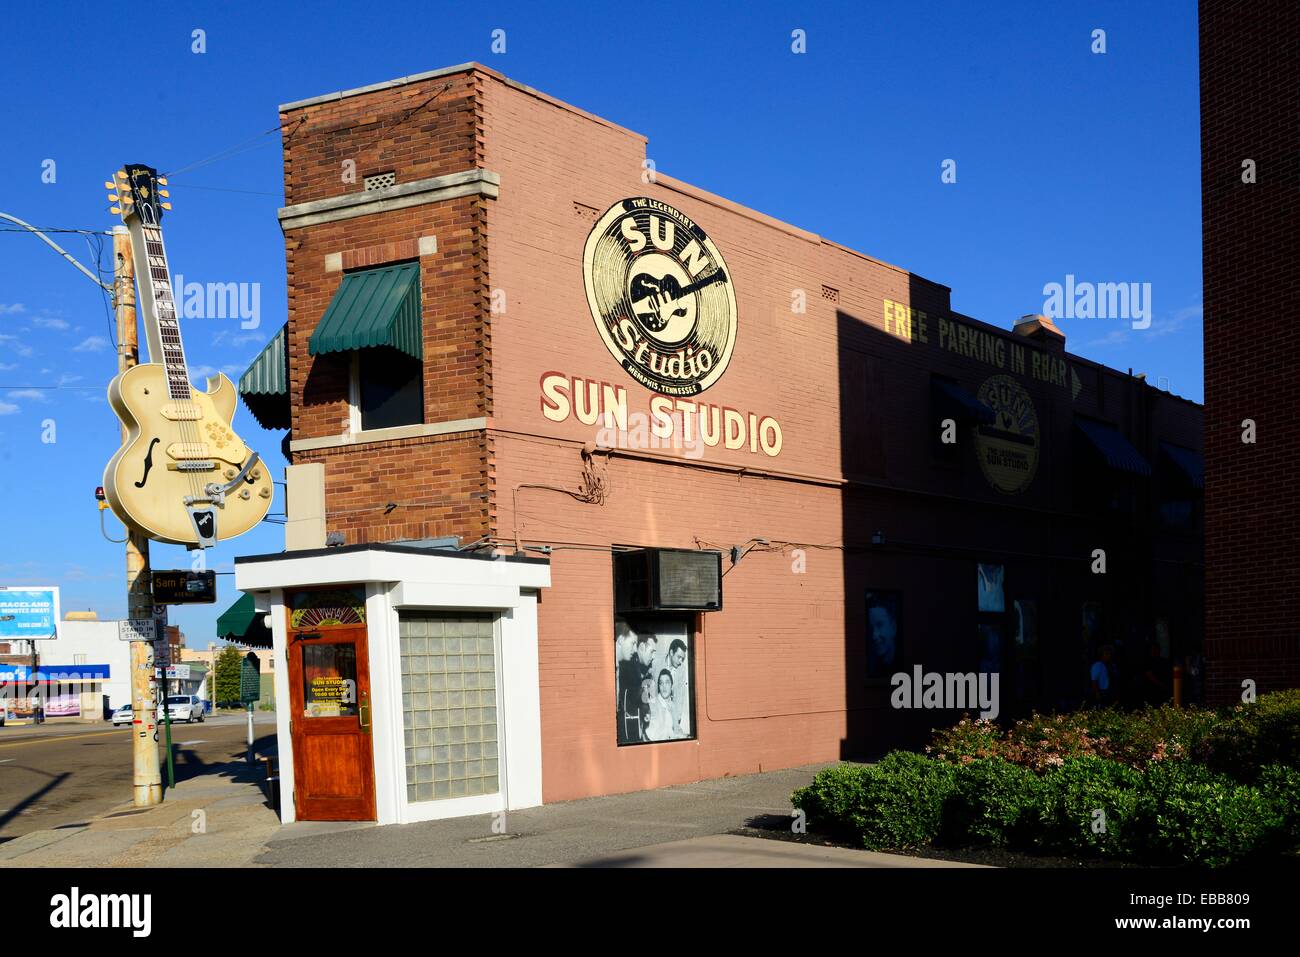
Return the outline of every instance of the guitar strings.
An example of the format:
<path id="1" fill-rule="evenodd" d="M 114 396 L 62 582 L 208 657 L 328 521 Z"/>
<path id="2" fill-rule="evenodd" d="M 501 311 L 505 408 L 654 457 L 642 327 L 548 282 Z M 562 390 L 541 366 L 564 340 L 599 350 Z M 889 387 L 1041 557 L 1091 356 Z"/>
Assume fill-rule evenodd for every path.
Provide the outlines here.
<path id="1" fill-rule="evenodd" d="M 193 499 L 202 497 L 203 485 L 196 472 L 182 467 L 189 460 L 185 452 L 198 450 L 199 431 L 190 416 L 199 410 L 194 401 L 177 318 L 169 284 L 170 274 L 161 229 L 157 224 L 145 227 L 146 251 L 150 256 L 150 278 L 154 285 L 155 298 L 161 314 L 165 306 L 169 323 L 165 328 L 160 314 L 157 317 L 160 344 L 162 348 L 163 369 L 168 387 L 168 395 L 179 414 L 178 429 L 181 447 L 177 465 L 183 473 Z M 182 384 L 174 384 L 167 352 L 169 344 L 180 353 L 180 367 L 177 372 L 184 374 L 183 397 L 176 395 Z M 149 240 L 157 244 L 160 277 L 154 275 L 153 252 L 147 248 Z M 165 337 L 168 332 L 174 335 L 176 342 L 168 344 Z M 159 291 L 164 289 L 165 298 L 159 297 Z"/>

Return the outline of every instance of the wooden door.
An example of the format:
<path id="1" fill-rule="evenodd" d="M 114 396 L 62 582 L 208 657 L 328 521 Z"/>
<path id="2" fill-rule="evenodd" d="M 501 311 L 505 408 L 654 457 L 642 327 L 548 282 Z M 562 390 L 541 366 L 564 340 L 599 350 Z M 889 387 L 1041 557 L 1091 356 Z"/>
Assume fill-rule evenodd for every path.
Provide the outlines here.
<path id="1" fill-rule="evenodd" d="M 366 624 L 294 626 L 292 612 L 288 632 L 288 651 L 295 808 L 297 820 L 376 820 L 367 637 Z"/>

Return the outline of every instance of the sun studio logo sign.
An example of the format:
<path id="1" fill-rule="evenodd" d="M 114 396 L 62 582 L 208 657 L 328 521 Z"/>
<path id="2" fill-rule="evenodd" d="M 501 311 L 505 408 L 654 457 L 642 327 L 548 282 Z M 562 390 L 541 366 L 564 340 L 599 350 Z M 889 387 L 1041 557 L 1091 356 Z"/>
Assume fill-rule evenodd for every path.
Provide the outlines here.
<path id="1" fill-rule="evenodd" d="M 629 374 L 647 388 L 667 396 L 693 396 L 712 386 L 724 373 L 736 342 L 737 304 L 729 273 L 718 249 L 698 224 L 676 209 L 657 200 L 643 197 L 621 200 L 604 213 L 587 238 L 584 253 L 584 280 L 590 309 L 606 346 Z"/>

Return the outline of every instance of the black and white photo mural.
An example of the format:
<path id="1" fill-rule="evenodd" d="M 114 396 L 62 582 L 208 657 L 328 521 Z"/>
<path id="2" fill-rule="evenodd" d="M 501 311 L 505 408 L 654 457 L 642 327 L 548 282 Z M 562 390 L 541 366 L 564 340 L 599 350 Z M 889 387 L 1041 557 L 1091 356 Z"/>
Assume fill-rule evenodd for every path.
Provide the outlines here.
<path id="1" fill-rule="evenodd" d="M 867 651 L 867 677 L 872 679 L 887 678 L 901 667 L 902 657 L 900 651 L 901 635 L 899 629 L 901 592 L 871 590 L 866 593 Z"/>
<path id="2" fill-rule="evenodd" d="M 628 745 L 694 738 L 693 685 L 693 659 L 687 619 L 619 617 L 615 619 L 615 651 L 617 740 L 619 745 Z"/>

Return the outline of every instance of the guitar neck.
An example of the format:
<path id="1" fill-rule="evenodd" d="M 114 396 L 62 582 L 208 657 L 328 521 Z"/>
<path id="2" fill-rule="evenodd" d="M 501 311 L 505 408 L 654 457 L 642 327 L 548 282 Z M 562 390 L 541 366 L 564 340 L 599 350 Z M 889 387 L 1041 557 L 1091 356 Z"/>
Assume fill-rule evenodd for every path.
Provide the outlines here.
<path id="1" fill-rule="evenodd" d="M 137 261 L 147 263 L 147 275 L 140 275 L 140 282 L 142 294 L 145 327 L 149 334 L 151 360 L 164 365 L 170 399 L 188 401 L 191 397 L 191 386 L 172 291 L 169 268 L 160 226 L 144 224 L 137 220 L 131 224 L 132 236 L 143 256 L 137 255 Z"/>

